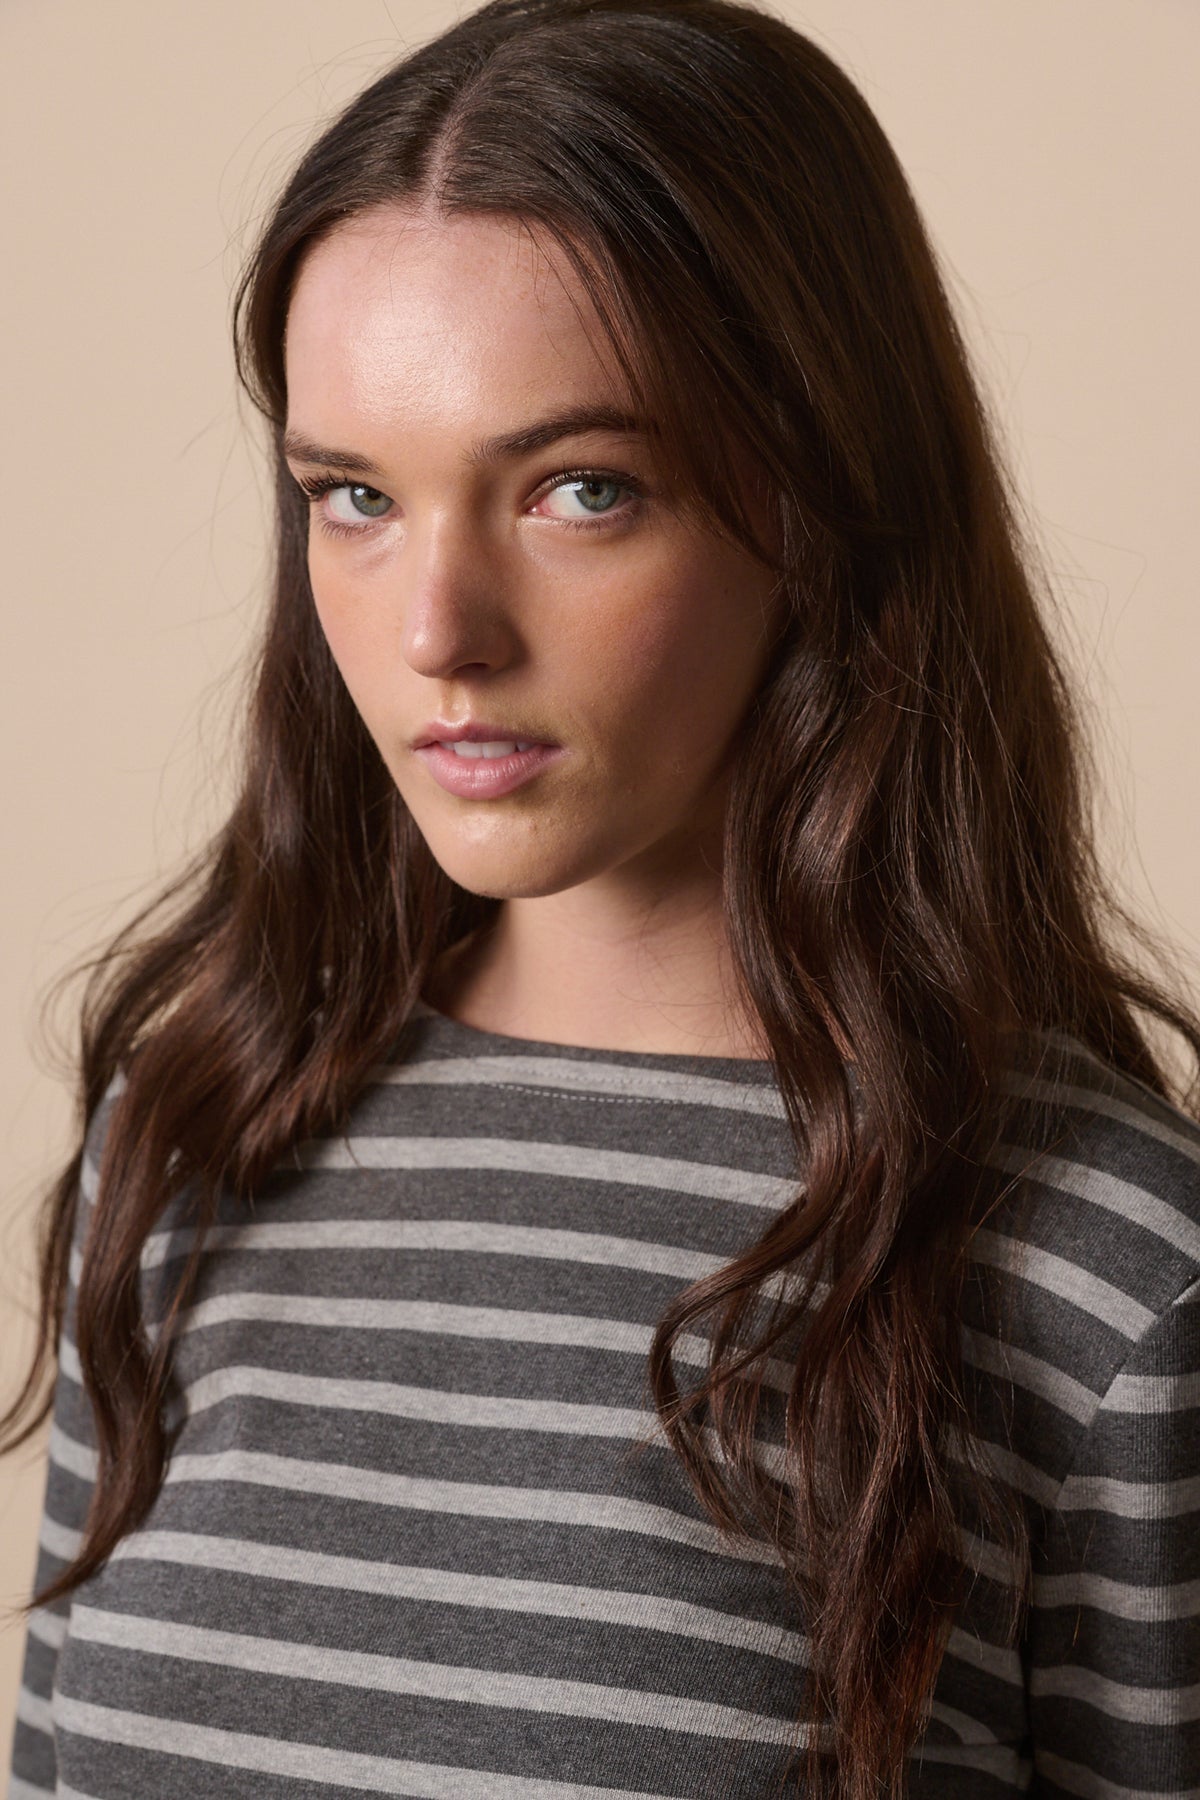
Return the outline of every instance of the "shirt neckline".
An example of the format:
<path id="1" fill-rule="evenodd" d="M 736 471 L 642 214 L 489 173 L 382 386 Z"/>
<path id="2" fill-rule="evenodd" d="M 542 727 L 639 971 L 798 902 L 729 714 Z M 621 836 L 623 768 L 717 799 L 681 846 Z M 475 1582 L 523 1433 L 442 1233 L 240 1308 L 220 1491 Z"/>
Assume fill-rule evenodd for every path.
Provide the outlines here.
<path id="1" fill-rule="evenodd" d="M 410 1021 L 420 1022 L 439 1044 L 460 1046 L 465 1053 L 537 1056 L 579 1061 L 616 1063 L 628 1066 L 665 1070 L 761 1084 L 775 1081 L 775 1067 L 772 1060 L 700 1055 L 695 1053 L 657 1052 L 585 1046 L 517 1037 L 465 1024 L 418 999 L 409 1014 Z"/>

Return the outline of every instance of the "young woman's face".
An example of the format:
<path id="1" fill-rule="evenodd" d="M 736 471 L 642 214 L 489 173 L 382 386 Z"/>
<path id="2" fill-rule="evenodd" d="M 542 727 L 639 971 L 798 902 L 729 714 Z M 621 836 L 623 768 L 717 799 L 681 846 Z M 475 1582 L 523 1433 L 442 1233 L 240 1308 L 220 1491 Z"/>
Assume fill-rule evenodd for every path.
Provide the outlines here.
<path id="1" fill-rule="evenodd" d="M 299 480 L 333 479 L 311 507 L 308 568 L 321 625 L 355 704 L 437 862 L 464 889 L 497 897 L 544 895 L 595 880 L 667 890 L 719 844 L 730 740 L 762 676 L 776 619 L 771 571 L 682 515 L 650 440 L 621 426 L 627 395 L 600 352 L 601 328 L 573 271 L 510 220 L 476 215 L 442 222 L 391 205 L 357 216 L 307 254 L 289 311 L 286 352 L 290 468 Z M 556 746 L 494 762 L 418 746 L 447 727 L 480 723 L 491 740 Z M 544 422 L 593 409 L 614 415 L 613 423 L 580 424 L 552 440 Z M 454 784 L 496 780 L 505 791 L 454 792 Z M 526 433 L 527 444 L 488 442 Z"/>

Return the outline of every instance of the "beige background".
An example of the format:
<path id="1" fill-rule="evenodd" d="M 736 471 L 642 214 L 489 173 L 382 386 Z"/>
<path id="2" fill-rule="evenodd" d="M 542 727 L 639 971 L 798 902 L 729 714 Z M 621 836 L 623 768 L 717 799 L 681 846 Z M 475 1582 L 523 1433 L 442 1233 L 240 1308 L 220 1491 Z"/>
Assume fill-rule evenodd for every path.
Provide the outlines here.
<path id="1" fill-rule="evenodd" d="M 30 1340 L 32 1209 L 67 1140 L 68 1104 L 35 1043 L 36 1007 L 52 975 L 116 926 L 217 819 L 230 788 L 225 746 L 239 696 L 237 666 L 257 621 L 264 565 L 264 488 L 248 414 L 234 396 L 227 303 L 241 255 L 275 187 L 319 124 L 388 62 L 457 14 L 434 0 L 207 0 L 203 9 L 138 0 L 5 0 L 0 10 L 1 303 L 0 407 L 5 924 L 0 950 L 0 1393 L 7 1402 Z M 939 246 L 1056 580 L 1068 650 L 1092 697 L 1104 779 L 1103 832 L 1110 863 L 1141 912 L 1176 945 L 1194 982 L 1200 956 L 1200 847 L 1196 832 L 1200 627 L 1194 547 L 1200 371 L 1194 313 L 1200 267 L 1194 228 L 1200 16 L 1195 0 L 904 0 L 776 0 L 776 9 L 824 43 L 859 81 L 897 147 Z M 0 1464 L 0 1608 L 28 1594 L 44 1477 L 45 1434 Z M 24 1626 L 0 1622 L 0 1770 L 6 1770 Z"/>

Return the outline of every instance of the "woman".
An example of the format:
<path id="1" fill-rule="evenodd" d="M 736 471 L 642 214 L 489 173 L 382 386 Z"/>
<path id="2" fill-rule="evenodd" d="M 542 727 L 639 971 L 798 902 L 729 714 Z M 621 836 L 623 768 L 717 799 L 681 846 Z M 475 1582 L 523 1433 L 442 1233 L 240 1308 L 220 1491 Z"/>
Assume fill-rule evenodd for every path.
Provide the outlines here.
<path id="1" fill-rule="evenodd" d="M 864 100 L 820 51 L 776 19 L 726 0 L 495 0 L 375 80 L 306 154 L 269 219 L 236 296 L 238 370 L 274 433 L 277 561 L 239 803 L 210 852 L 108 956 L 84 1009 L 81 1144 L 46 1214 L 43 1342 L 11 1427 L 57 1346 L 51 1463 L 10 1791 L 137 1795 L 379 1792 L 447 1796 L 1126 1796 L 1197 1788 L 1194 1397 L 1200 1361 L 1200 1126 L 1174 1103 L 1145 1021 L 1167 1021 L 1200 1053 L 1200 1023 L 1108 947 L 1114 921 L 1090 843 L 1076 731 L 963 350 L 905 180 Z"/>

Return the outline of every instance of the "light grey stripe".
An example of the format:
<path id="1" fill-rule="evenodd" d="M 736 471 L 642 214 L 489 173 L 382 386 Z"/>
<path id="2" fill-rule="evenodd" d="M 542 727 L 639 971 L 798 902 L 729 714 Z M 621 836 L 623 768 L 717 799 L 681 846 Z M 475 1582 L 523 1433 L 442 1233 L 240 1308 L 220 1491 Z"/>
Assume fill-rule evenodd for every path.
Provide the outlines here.
<path id="1" fill-rule="evenodd" d="M 1038 1773 L 1047 1777 L 1068 1792 L 1080 1796 L 1082 1800 L 1200 1800 L 1200 1788 L 1162 1790 L 1133 1789 L 1109 1780 L 1095 1771 L 1061 1757 L 1050 1751 L 1039 1749 L 1035 1751 L 1035 1766 Z"/>
<path id="2" fill-rule="evenodd" d="M 776 1211 L 797 1199 L 798 1181 L 725 1166 L 589 1146 L 501 1138 L 398 1135 L 308 1140 L 295 1148 L 295 1163 L 303 1168 L 331 1170 L 462 1169 L 507 1172 L 583 1180 L 684 1193 Z M 290 1157 L 279 1165 L 282 1170 L 294 1166 Z"/>
<path id="3" fill-rule="evenodd" d="M 1079 1422 L 1091 1424 L 1102 1397 L 1053 1365 L 1015 1346 L 1004 1344 L 988 1335 L 964 1326 L 962 1334 L 964 1361 L 1011 1382 L 1044 1399 Z"/>
<path id="4" fill-rule="evenodd" d="M 410 1796 L 412 1800 L 668 1800 L 653 1793 L 507 1776 L 495 1772 L 428 1764 L 272 1738 L 257 1733 L 244 1734 L 100 1706 L 59 1695 L 56 1714 L 62 1728 L 82 1737 L 218 1765 L 363 1791 Z"/>
<path id="5" fill-rule="evenodd" d="M 676 1246 L 589 1232 L 468 1220 L 382 1220 L 335 1218 L 279 1223 L 248 1222 L 211 1227 L 205 1246 L 240 1252 L 369 1250 L 434 1250 L 530 1257 L 634 1269 L 695 1279 L 727 1266 L 728 1258 Z M 147 1240 L 144 1267 L 154 1266 L 164 1259 L 175 1235 L 169 1231 L 152 1234 Z"/>
<path id="6" fill-rule="evenodd" d="M 980 1463 L 995 1476 L 1044 1505 L 1053 1505 L 1061 1491 L 1058 1480 L 1017 1455 L 1005 1446 L 980 1437 L 971 1437 L 969 1444 L 975 1462 Z M 971 1465 L 972 1457 L 961 1433 L 945 1434 L 942 1444 L 943 1454 L 964 1466 Z"/>
<path id="7" fill-rule="evenodd" d="M 1151 1376 L 1117 1375 L 1103 1399 L 1101 1411 L 1140 1414 L 1157 1414 L 1183 1411 L 1200 1407 L 1200 1373 L 1180 1373 L 1171 1375 Z"/>
<path id="8" fill-rule="evenodd" d="M 50 1700 L 35 1695 L 23 1681 L 18 1692 L 15 1716 L 20 1722 L 33 1729 L 48 1735 L 53 1734 L 53 1724 Z"/>
<path id="9" fill-rule="evenodd" d="M 568 1345 L 647 1355 L 654 1336 L 653 1328 L 628 1321 L 576 1315 L 421 1301 L 385 1301 L 244 1290 L 218 1294 L 191 1307 L 186 1314 L 185 1332 L 239 1320 L 267 1321 L 339 1330 L 415 1331 L 500 1341 Z M 674 1357 L 689 1366 L 707 1367 L 710 1354 L 709 1340 L 695 1334 L 684 1334 L 675 1341 Z M 793 1370 L 784 1361 L 767 1359 L 765 1383 L 784 1392 L 790 1391 Z"/>
<path id="10" fill-rule="evenodd" d="M 1038 1696 L 1061 1696 L 1077 1699 L 1095 1708 L 1105 1716 L 1143 1725 L 1178 1727 L 1200 1718 L 1200 1684 L 1172 1687 L 1143 1687 L 1116 1682 L 1091 1669 L 1074 1664 L 1032 1669 L 1030 1680 L 1031 1693 Z"/>
<path id="11" fill-rule="evenodd" d="M 958 1709 L 934 1700 L 929 1709 L 931 1718 L 955 1732 L 963 1746 L 980 1746 L 995 1745 L 998 1741 L 994 1733 L 982 1722 Z M 971 1756 L 962 1756 L 962 1762 L 971 1766 L 990 1766 L 990 1762 L 978 1765 Z M 959 1752 L 943 1746 L 949 1750 L 950 1760 L 959 1761 Z"/>
<path id="12" fill-rule="evenodd" d="M 234 1538 L 158 1530 L 142 1531 L 119 1542 L 112 1556 L 237 1572 L 248 1576 L 460 1606 L 583 1620 L 695 1638 L 806 1665 L 809 1644 L 802 1634 L 762 1621 L 650 1593 L 595 1588 L 571 1584 L 473 1574 L 454 1569 L 394 1564 Z"/>
<path id="13" fill-rule="evenodd" d="M 98 1454 L 95 1448 L 84 1444 L 69 1436 L 55 1420 L 51 1428 L 48 1447 L 50 1461 L 85 1482 L 94 1483 L 98 1473 Z M 82 1372 L 74 1344 L 64 1343 L 60 1360 L 60 1371 L 79 1386 L 82 1382 Z"/>
<path id="14" fill-rule="evenodd" d="M 786 1117 L 782 1097 L 775 1085 L 751 1085 L 697 1074 L 524 1055 L 489 1055 L 421 1061 L 412 1064 L 380 1065 L 371 1070 L 368 1079 L 381 1085 L 516 1086 L 552 1089 L 568 1094 L 591 1095 L 703 1106 L 782 1119 Z"/>
<path id="15" fill-rule="evenodd" d="M 656 1442 L 664 1436 L 657 1414 L 637 1408 L 458 1392 L 378 1380 L 315 1376 L 258 1365 L 232 1364 L 216 1368 L 187 1386 L 186 1397 L 189 1416 L 238 1396 L 265 1398 L 293 1405 L 382 1414 L 474 1428 L 548 1432 L 584 1436 L 639 1438 L 645 1432 Z"/>
<path id="16" fill-rule="evenodd" d="M 295 1405 L 377 1413 L 469 1428 L 559 1433 L 567 1435 L 627 1438 L 671 1449 L 658 1414 L 633 1408 L 457 1392 L 383 1381 L 313 1376 L 262 1366 L 236 1364 L 217 1368 L 188 1386 L 184 1395 L 189 1416 L 238 1396 L 265 1398 Z M 781 1447 L 757 1440 L 756 1461 L 779 1479 L 786 1473 Z M 715 1432 L 706 1427 L 701 1435 L 716 1458 L 724 1460 Z"/>
<path id="17" fill-rule="evenodd" d="M 709 1554 L 778 1567 L 779 1557 L 771 1545 L 747 1538 L 723 1536 L 712 1523 L 647 1502 L 579 1490 L 554 1490 L 448 1481 L 227 1448 L 219 1452 L 176 1455 L 169 1460 L 165 1480 L 172 1484 L 194 1481 L 234 1481 L 292 1492 L 353 1499 L 358 1502 L 472 1517 L 543 1522 L 625 1532 L 675 1542 Z"/>
<path id="18" fill-rule="evenodd" d="M 1084 1606 L 1115 1616 L 1144 1623 L 1157 1623 L 1200 1615 L 1200 1580 L 1153 1586 L 1132 1585 L 1090 1572 L 1080 1572 L 1058 1576 L 1035 1576 L 1033 1584 L 1035 1601 L 1039 1607 Z"/>
<path id="19" fill-rule="evenodd" d="M 28 1634 L 53 1650 L 60 1650 L 67 1634 L 68 1616 L 64 1613 L 53 1613 L 43 1608 L 35 1608 L 28 1616 Z"/>
<path id="20" fill-rule="evenodd" d="M 52 1555 L 65 1562 L 73 1560 L 82 1545 L 82 1532 L 58 1522 L 44 1511 L 37 1542 Z"/>
<path id="21" fill-rule="evenodd" d="M 165 1656 L 278 1677 L 288 1681 L 305 1680 L 532 1713 L 549 1713 L 729 1740 L 788 1744 L 799 1729 L 792 1720 L 683 1696 L 612 1687 L 607 1684 L 540 1677 L 473 1666 L 459 1666 L 209 1629 L 77 1605 L 72 1612 L 72 1637 L 150 1656 Z"/>
<path id="22" fill-rule="evenodd" d="M 956 1626 L 952 1629 L 947 1642 L 947 1654 L 966 1663 L 971 1667 L 1019 1689 L 1024 1687 L 1024 1674 L 1017 1650 L 1014 1646 L 993 1644 L 965 1631 Z"/>
<path id="23" fill-rule="evenodd" d="M 1180 1517 L 1200 1510 L 1200 1477 L 1190 1477 L 1172 1482 L 1128 1482 L 1105 1476 L 1069 1475 L 1064 1482 L 1058 1504 L 1064 1510 L 1093 1510 L 1111 1513 L 1124 1517 L 1142 1519 Z"/>
<path id="24" fill-rule="evenodd" d="M 8 1792 L 8 1800 L 55 1800 L 55 1796 L 70 1797 L 74 1792 L 59 1783 L 57 1788 L 47 1789 L 36 1786 L 16 1775 L 10 1777 Z M 90 1797 L 79 1796 L 77 1800 L 90 1800 Z"/>
<path id="25" fill-rule="evenodd" d="M 1103 1321 L 1134 1341 L 1154 1323 L 1156 1314 L 1129 1295 L 1072 1262 L 1027 1243 L 985 1229 L 976 1231 L 971 1241 L 971 1256 L 977 1261 L 1006 1270 L 1053 1293 Z"/>
<path id="26" fill-rule="evenodd" d="M 1129 1125 L 1142 1134 L 1162 1142 L 1194 1162 L 1200 1164 L 1200 1144 L 1180 1131 L 1171 1128 L 1144 1111 L 1107 1093 L 1013 1074 L 1003 1079 L 1000 1085 L 1009 1092 L 1075 1108 L 1115 1119 Z"/>
<path id="27" fill-rule="evenodd" d="M 1036 1155 L 1016 1145 L 1000 1145 L 990 1161 L 993 1166 L 1025 1175 L 1114 1213 L 1147 1230 L 1195 1260 L 1200 1261 L 1200 1224 L 1145 1190 L 1104 1170 L 1045 1153 Z"/>
<path id="28" fill-rule="evenodd" d="M 960 1526 L 958 1535 L 960 1555 L 967 1566 L 995 1581 L 1010 1586 L 1014 1584 L 1015 1578 L 1011 1557 L 1002 1546 L 981 1538 Z"/>

